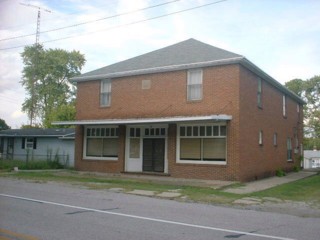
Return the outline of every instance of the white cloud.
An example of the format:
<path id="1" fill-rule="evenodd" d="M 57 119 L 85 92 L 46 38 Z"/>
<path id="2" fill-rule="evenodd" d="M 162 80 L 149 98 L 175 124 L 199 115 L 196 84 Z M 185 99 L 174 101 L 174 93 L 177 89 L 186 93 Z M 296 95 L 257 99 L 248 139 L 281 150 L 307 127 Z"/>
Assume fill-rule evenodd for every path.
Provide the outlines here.
<path id="1" fill-rule="evenodd" d="M 23 112 L 19 111 L 15 110 L 17 111 L 14 111 L 11 115 L 12 118 L 15 119 L 19 119 L 24 117 L 25 115 Z"/>

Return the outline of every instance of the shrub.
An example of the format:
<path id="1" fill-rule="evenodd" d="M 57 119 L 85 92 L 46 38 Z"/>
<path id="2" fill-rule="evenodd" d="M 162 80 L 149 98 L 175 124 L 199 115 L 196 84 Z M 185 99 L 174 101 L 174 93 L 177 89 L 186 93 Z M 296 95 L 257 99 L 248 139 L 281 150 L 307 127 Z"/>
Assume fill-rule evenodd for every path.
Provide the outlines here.
<path id="1" fill-rule="evenodd" d="M 285 176 L 286 174 L 282 169 L 278 169 L 277 171 L 276 169 L 276 176 L 281 177 Z"/>
<path id="2" fill-rule="evenodd" d="M 295 166 L 294 165 L 293 171 L 295 172 L 299 172 L 301 169 L 301 167 Z"/>

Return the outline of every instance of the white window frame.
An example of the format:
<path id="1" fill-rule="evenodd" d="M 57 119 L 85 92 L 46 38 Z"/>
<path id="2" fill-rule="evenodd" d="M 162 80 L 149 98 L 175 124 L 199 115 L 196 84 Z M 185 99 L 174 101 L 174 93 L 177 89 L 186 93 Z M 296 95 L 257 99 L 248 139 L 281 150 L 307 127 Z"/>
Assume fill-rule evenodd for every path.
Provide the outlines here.
<path id="1" fill-rule="evenodd" d="M 191 69 L 193 70 L 188 70 L 187 77 L 187 100 L 190 101 L 198 101 L 203 99 L 203 70 L 201 69 Z M 195 97 L 193 96 L 193 92 L 197 86 L 200 86 L 200 95 L 199 97 Z M 200 74 L 199 77 L 199 79 L 197 79 L 192 75 L 194 74 Z"/>
<path id="2" fill-rule="evenodd" d="M 111 100 L 112 84 L 111 79 L 103 79 L 105 80 L 101 80 L 100 93 L 100 106 L 103 107 L 107 107 L 111 106 Z M 105 102 L 107 103 L 104 103 Z"/>
<path id="3" fill-rule="evenodd" d="M 87 156 L 87 138 L 88 138 L 87 134 L 87 130 L 95 128 L 96 129 L 100 129 L 104 128 L 105 129 L 109 128 L 110 129 L 114 129 L 115 133 L 115 135 L 113 136 L 94 136 L 97 138 L 117 138 L 119 139 L 119 126 L 115 125 L 110 125 L 104 126 L 106 125 L 102 125 L 98 126 L 85 126 L 84 131 L 84 136 L 83 155 L 83 159 L 88 160 L 106 160 L 117 161 L 118 159 L 118 157 L 103 157 L 91 156 Z M 118 131 L 118 135 L 116 135 L 116 131 Z M 116 130 L 117 128 L 118 130 Z M 92 137 L 94 137 L 93 135 Z M 119 155 L 119 152 L 118 153 Z"/>
<path id="4" fill-rule="evenodd" d="M 278 134 L 276 133 L 274 133 L 273 138 L 273 144 L 275 148 L 278 144 Z"/>
<path id="5" fill-rule="evenodd" d="M 34 137 L 26 137 L 25 140 L 25 149 L 34 149 L 35 139 Z"/>
<path id="6" fill-rule="evenodd" d="M 212 123 L 192 124 L 186 124 L 180 123 L 182 124 L 177 124 L 177 138 L 176 143 L 177 141 L 176 154 L 176 162 L 178 163 L 195 164 L 202 165 L 200 164 L 219 165 L 226 165 L 227 163 L 227 152 L 228 141 L 227 134 L 228 134 L 226 121 L 221 123 L 213 124 Z M 193 127 L 191 128 L 198 126 L 199 128 L 199 135 L 197 136 L 185 136 L 181 138 L 194 138 L 209 139 L 216 138 L 225 139 L 226 143 L 225 156 L 225 161 L 216 161 L 196 160 L 186 160 L 180 159 L 180 138 L 181 140 L 180 133 L 180 127 L 184 127 L 182 126 L 189 127 Z M 219 127 L 219 135 L 217 136 L 200 136 L 200 127 L 202 127 L 203 126 L 205 127 L 210 126 L 222 126 L 226 127 L 226 132 L 225 136 L 221 136 Z M 202 148 L 201 151 L 203 150 Z"/>
<path id="7" fill-rule="evenodd" d="M 282 107 L 283 117 L 287 117 L 287 102 L 286 95 L 283 95 L 282 100 Z"/>
<path id="8" fill-rule="evenodd" d="M 258 142 L 261 147 L 263 144 L 263 132 L 261 129 L 259 132 L 259 138 Z"/>

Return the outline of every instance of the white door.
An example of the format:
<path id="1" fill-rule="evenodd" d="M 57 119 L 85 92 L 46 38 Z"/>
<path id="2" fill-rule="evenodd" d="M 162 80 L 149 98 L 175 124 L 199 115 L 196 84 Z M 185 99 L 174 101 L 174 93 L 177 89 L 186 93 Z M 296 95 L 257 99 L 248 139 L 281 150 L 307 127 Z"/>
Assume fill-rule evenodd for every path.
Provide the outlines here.
<path id="1" fill-rule="evenodd" d="M 142 146 L 141 139 L 141 129 L 137 127 L 129 127 L 127 132 L 126 145 L 126 171 L 129 172 L 142 172 L 142 157 L 141 150 Z"/>

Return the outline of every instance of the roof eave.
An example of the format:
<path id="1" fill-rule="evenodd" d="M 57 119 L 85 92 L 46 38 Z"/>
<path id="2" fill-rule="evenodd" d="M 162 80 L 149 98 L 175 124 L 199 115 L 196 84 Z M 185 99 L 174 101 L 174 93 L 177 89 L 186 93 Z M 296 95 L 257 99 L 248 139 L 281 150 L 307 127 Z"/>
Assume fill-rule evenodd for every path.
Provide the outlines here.
<path id="1" fill-rule="evenodd" d="M 128 119 L 111 119 L 89 120 L 82 120 L 70 121 L 52 122 L 53 125 L 115 125 L 138 124 L 164 124 L 181 122 L 202 121 L 225 121 L 232 120 L 232 116 L 230 115 L 226 115 L 222 114 L 220 115 L 197 116 L 191 116 L 187 117 L 183 116 L 172 117 L 156 118 L 150 118 Z"/>
<path id="2" fill-rule="evenodd" d="M 245 58 L 242 58 L 239 63 L 265 80 L 273 86 L 275 87 L 282 92 L 294 99 L 301 104 L 306 104 L 306 102 L 297 95 L 288 89 L 276 80 L 269 75 L 254 64 L 252 62 Z"/>
<path id="3" fill-rule="evenodd" d="M 82 82 L 86 81 L 99 80 L 109 78 L 116 78 L 130 76 L 149 74 L 156 73 L 175 71 L 188 69 L 205 67 L 212 66 L 231 64 L 239 63 L 240 60 L 244 58 L 245 57 L 239 56 L 241 57 L 229 58 L 225 59 L 217 60 L 202 62 L 183 64 L 166 66 L 151 68 L 134 70 L 118 72 L 102 74 L 99 75 L 83 76 L 74 77 L 70 79 L 73 82 Z"/>
<path id="4" fill-rule="evenodd" d="M 0 134 L 0 137 L 55 137 L 57 138 L 65 136 L 63 135 L 41 135 L 37 134 L 39 135 L 31 134 L 33 135 L 21 134 L 23 135 L 17 134 Z"/>

